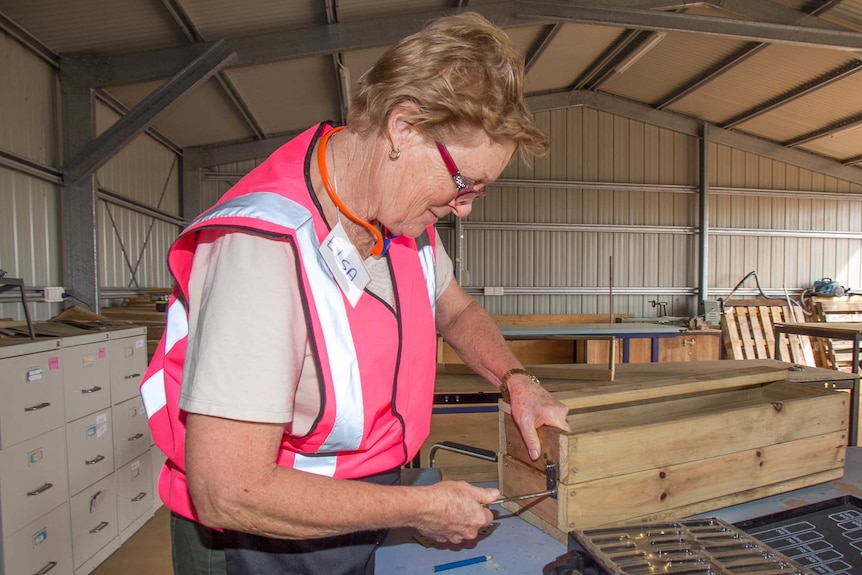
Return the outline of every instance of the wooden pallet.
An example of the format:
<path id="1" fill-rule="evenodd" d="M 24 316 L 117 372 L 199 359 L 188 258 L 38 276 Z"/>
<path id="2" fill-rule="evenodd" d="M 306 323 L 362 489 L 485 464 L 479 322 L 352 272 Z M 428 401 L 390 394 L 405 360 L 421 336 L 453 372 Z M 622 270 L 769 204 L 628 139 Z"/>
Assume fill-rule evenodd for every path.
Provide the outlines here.
<path id="1" fill-rule="evenodd" d="M 821 321 L 827 323 L 862 322 L 862 296 L 846 296 L 837 298 L 817 296 L 812 299 L 813 314 L 815 321 Z M 852 372 L 852 342 L 828 338 L 816 338 L 822 353 L 823 367 L 848 372 Z"/>
<path id="2" fill-rule="evenodd" d="M 724 340 L 727 359 L 773 359 L 776 355 L 776 346 L 773 329 L 774 323 L 794 323 L 801 318 L 801 310 L 795 308 L 791 311 L 786 302 L 775 299 L 763 300 L 733 300 L 726 302 L 720 322 Z M 816 363 L 812 346 L 808 336 L 789 335 L 785 338 L 780 338 L 781 355 L 786 361 L 814 367 Z"/>

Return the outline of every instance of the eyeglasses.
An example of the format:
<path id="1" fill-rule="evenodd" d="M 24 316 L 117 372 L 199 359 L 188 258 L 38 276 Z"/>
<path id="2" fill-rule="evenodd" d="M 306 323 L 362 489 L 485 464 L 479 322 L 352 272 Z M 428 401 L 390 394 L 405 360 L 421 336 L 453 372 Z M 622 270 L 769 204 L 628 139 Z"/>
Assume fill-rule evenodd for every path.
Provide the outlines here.
<path id="1" fill-rule="evenodd" d="M 435 141 L 437 147 L 446 167 L 454 181 L 457 188 L 457 192 L 454 201 L 456 205 L 466 205 L 477 199 L 482 198 L 485 194 L 484 190 L 475 189 L 476 183 L 462 174 L 455 164 L 445 145 L 440 141 Z"/>

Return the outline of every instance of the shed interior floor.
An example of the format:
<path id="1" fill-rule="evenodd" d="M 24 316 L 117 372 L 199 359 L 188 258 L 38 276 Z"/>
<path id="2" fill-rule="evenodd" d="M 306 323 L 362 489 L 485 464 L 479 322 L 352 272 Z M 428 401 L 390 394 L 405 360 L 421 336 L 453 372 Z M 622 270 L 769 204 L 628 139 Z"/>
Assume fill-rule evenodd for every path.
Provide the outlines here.
<path id="1" fill-rule="evenodd" d="M 170 530 L 170 513 L 166 506 L 161 506 L 150 520 L 105 561 L 93 571 L 91 575 L 173 575 L 171 555 Z"/>

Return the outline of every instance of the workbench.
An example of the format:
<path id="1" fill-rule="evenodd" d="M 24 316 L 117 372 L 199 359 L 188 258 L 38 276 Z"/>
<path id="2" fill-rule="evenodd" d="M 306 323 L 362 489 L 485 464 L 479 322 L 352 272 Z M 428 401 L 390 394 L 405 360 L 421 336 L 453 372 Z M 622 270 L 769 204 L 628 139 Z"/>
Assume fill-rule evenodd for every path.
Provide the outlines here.
<path id="1" fill-rule="evenodd" d="M 792 334 L 833 339 L 845 340 L 853 342 L 852 355 L 852 373 L 860 374 L 860 345 L 862 345 L 862 322 L 836 322 L 832 323 L 814 322 L 808 323 L 795 323 L 775 324 L 773 329 L 776 343 L 778 343 L 780 334 Z M 781 347 L 776 345 L 776 354 L 775 359 L 781 360 Z"/>
<path id="2" fill-rule="evenodd" d="M 430 573 L 435 565 L 486 555 L 493 556 L 489 561 L 453 570 L 453 575 L 477 575 L 491 572 L 495 573 L 541 575 L 543 568 L 568 551 L 566 546 L 513 514 L 495 505 L 490 507 L 495 515 L 496 529 L 488 535 L 460 545 L 447 545 L 440 548 L 425 548 L 414 539 L 415 531 L 407 529 L 397 529 L 392 531 L 377 552 L 375 574 L 380 575 L 411 573 Z M 798 508 L 848 495 L 862 498 L 862 448 L 848 448 L 844 475 L 841 479 L 761 499 L 699 515 L 696 517 L 717 517 L 732 524 Z M 428 484 L 438 477 L 435 469 L 422 469 L 408 475 L 407 480 L 413 484 Z M 480 486 L 494 486 L 490 482 Z"/>
<path id="3" fill-rule="evenodd" d="M 630 358 L 630 339 L 649 339 L 651 344 L 651 362 L 657 362 L 659 355 L 659 338 L 673 337 L 686 329 L 678 326 L 648 323 L 584 323 L 582 324 L 512 325 L 502 325 L 498 326 L 503 337 L 508 340 L 525 339 L 583 339 L 598 338 L 603 339 L 611 337 L 622 340 L 623 345 L 622 358 L 622 363 L 628 363 Z"/>

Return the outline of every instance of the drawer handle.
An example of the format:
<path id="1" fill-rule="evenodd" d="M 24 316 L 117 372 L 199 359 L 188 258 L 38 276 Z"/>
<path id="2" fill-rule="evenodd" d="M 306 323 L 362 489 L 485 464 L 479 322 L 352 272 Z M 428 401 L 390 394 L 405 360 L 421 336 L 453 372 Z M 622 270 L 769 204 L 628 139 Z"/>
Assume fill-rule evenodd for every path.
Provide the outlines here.
<path id="1" fill-rule="evenodd" d="M 101 455 L 98 455 L 94 458 L 90 460 L 85 460 L 85 465 L 91 465 L 96 464 L 104 460 L 105 456 Z"/>
<path id="2" fill-rule="evenodd" d="M 131 502 L 135 502 L 139 501 L 145 497 L 146 497 L 147 493 L 145 492 L 140 492 L 138 495 L 131 499 Z"/>
<path id="3" fill-rule="evenodd" d="M 102 521 L 101 523 L 89 531 L 89 533 L 94 534 L 98 533 L 110 524 L 106 521 Z"/>
<path id="4" fill-rule="evenodd" d="M 29 496 L 35 496 L 39 495 L 44 492 L 53 487 L 53 483 L 45 483 L 44 485 L 37 489 L 32 491 L 27 492 L 28 497 Z"/>
<path id="5" fill-rule="evenodd" d="M 132 374 L 124 376 L 124 379 L 130 380 L 128 379 L 134 379 L 139 377 L 142 375 L 139 373 L 135 373 L 133 374 Z"/>
<path id="6" fill-rule="evenodd" d="M 37 575 L 44 575 L 50 571 L 59 564 L 55 561 L 51 561 L 44 567 L 34 574 Z"/>
<path id="7" fill-rule="evenodd" d="M 133 436 L 128 438 L 127 441 L 135 441 L 139 439 L 144 437 L 144 434 L 140 433 L 137 433 L 137 434 Z"/>
<path id="8" fill-rule="evenodd" d="M 100 391 L 103 389 L 99 386 L 94 386 L 94 387 L 87 389 L 82 389 L 81 392 L 83 394 L 88 394 Z"/>
<path id="9" fill-rule="evenodd" d="M 43 402 L 43 403 L 33 406 L 29 407 L 25 407 L 24 410 L 26 412 L 33 412 L 50 406 L 52 404 L 48 402 Z"/>

